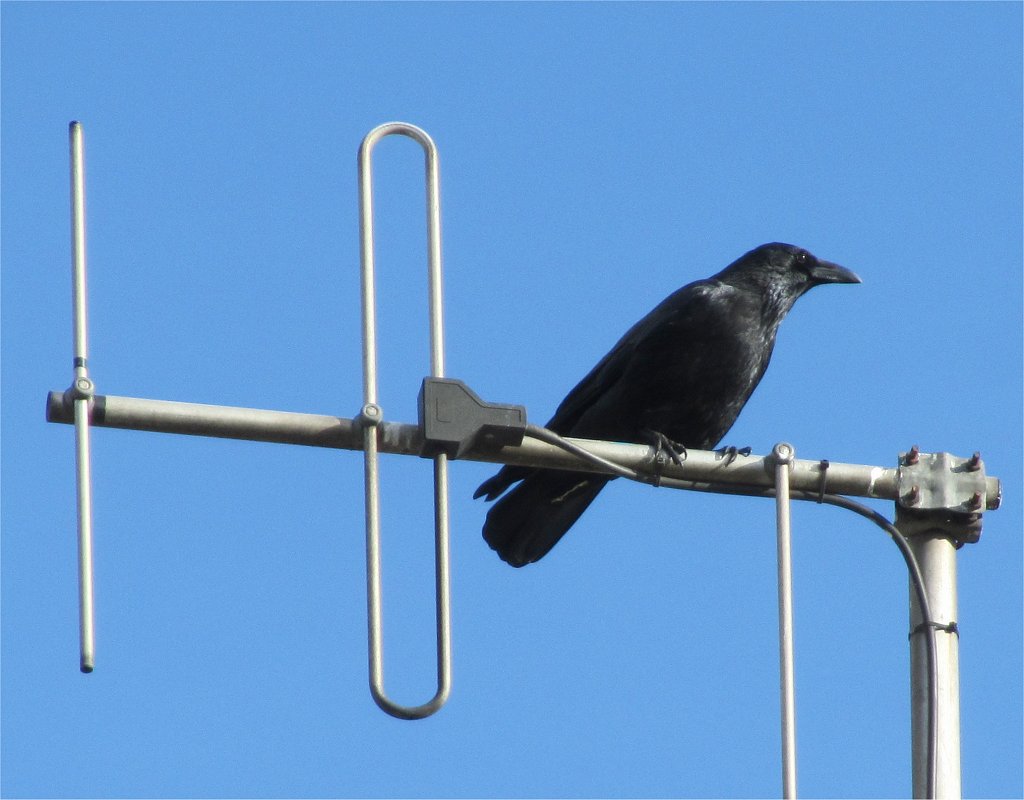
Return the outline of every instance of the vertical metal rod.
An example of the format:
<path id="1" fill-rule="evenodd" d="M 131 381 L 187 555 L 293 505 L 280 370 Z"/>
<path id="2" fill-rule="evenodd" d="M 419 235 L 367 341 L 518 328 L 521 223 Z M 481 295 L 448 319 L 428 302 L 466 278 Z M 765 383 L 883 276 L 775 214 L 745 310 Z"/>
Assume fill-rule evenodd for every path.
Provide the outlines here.
<path id="1" fill-rule="evenodd" d="M 78 533 L 80 657 L 80 670 L 84 673 L 91 673 L 95 666 L 95 644 L 93 563 L 91 483 L 90 452 L 89 400 L 80 399 L 75 401 L 75 412 Z"/>
<path id="2" fill-rule="evenodd" d="M 431 366 L 432 377 L 443 377 L 445 372 L 444 353 L 443 303 L 442 290 L 441 257 L 440 189 L 439 184 L 439 160 L 436 146 L 426 133 L 417 128 L 411 134 L 425 149 L 426 197 L 428 249 L 428 290 Z"/>
<path id="3" fill-rule="evenodd" d="M 958 635 L 953 630 L 935 629 L 937 678 L 935 715 L 936 735 L 934 767 L 934 798 L 958 800 L 961 796 L 961 769 Z M 931 737 L 928 712 L 930 678 L 925 639 L 932 632 L 920 626 L 923 619 L 916 593 L 911 585 L 910 591 L 911 661 L 911 708 L 913 797 L 919 798 L 929 797 L 928 750 Z M 955 624 L 957 620 L 957 580 L 956 547 L 949 537 L 937 531 L 932 534 L 913 534 L 906 538 L 920 566 L 933 622 L 941 626 Z"/>
<path id="4" fill-rule="evenodd" d="M 381 138 L 394 134 L 404 135 L 417 141 L 424 149 L 428 243 L 428 275 L 431 372 L 434 377 L 443 377 L 444 369 L 439 182 L 439 159 L 436 147 L 425 131 L 405 123 L 388 123 L 371 130 L 364 139 L 359 151 L 359 171 L 364 400 L 360 420 L 364 427 L 364 460 L 370 689 L 374 700 L 384 712 L 403 719 L 419 719 L 433 714 L 444 704 L 451 690 L 449 525 L 447 482 L 447 457 L 440 453 L 434 459 L 435 589 L 437 656 L 437 691 L 432 699 L 420 706 L 402 706 L 388 698 L 384 689 L 378 448 L 376 427 L 383 417 L 377 398 L 377 367 L 372 179 L 372 151 Z"/>
<path id="5" fill-rule="evenodd" d="M 73 121 L 69 126 L 72 260 L 73 318 L 73 353 L 74 379 L 72 387 L 74 402 L 76 441 L 76 485 L 77 499 L 80 619 L 80 670 L 87 673 L 94 669 L 95 657 L 91 480 L 90 415 L 92 384 L 88 376 L 87 363 L 86 266 L 84 166 L 84 147 L 82 125 Z"/>
<path id="6" fill-rule="evenodd" d="M 382 604 L 380 561 L 380 524 L 377 434 L 376 426 L 372 422 L 372 410 L 367 418 L 368 403 L 362 414 L 366 417 L 364 432 L 364 469 L 367 583 L 369 651 L 369 676 L 371 691 L 375 701 L 384 696 L 383 677 Z"/>
<path id="7" fill-rule="evenodd" d="M 435 565 L 435 605 L 437 621 L 436 634 L 438 688 L 436 698 L 430 702 L 436 703 L 435 712 L 447 701 L 451 686 L 450 581 L 448 471 L 447 456 L 439 453 L 434 459 Z"/>
<path id="8" fill-rule="evenodd" d="M 772 451 L 776 459 L 775 474 L 778 565 L 780 687 L 782 750 L 783 796 L 788 799 L 797 797 L 794 658 L 793 631 L 792 584 L 789 472 L 794 455 L 794 448 L 786 443 L 777 443 Z"/>
<path id="9" fill-rule="evenodd" d="M 448 456 L 440 452 L 434 458 L 435 590 L 438 689 L 435 710 L 446 702 L 451 685 L 450 584 L 450 547 L 448 483 Z M 425 154 L 428 255 L 428 291 L 431 363 L 432 377 L 443 377 L 445 373 L 442 280 L 439 159 L 435 144 L 425 132 L 417 128 L 411 132 L 424 148 Z"/>

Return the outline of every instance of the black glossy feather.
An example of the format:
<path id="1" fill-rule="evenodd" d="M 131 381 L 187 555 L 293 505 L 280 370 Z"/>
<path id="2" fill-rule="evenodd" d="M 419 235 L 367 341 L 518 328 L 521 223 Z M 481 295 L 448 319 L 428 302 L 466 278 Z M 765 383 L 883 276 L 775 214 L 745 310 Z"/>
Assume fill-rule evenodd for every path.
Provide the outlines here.
<path id="1" fill-rule="evenodd" d="M 566 396 L 546 426 L 564 436 L 631 442 L 649 441 L 644 431 L 656 431 L 692 449 L 711 449 L 730 428 L 768 367 L 779 324 L 798 297 L 817 284 L 860 282 L 855 274 L 792 245 L 771 243 L 752 250 L 713 277 L 691 283 L 673 293 L 636 324 Z M 505 561 L 519 567 L 543 557 L 584 512 L 610 477 L 508 465 L 480 486 L 473 496 L 492 500 L 505 493 L 489 511 L 484 527 L 484 537 Z"/>

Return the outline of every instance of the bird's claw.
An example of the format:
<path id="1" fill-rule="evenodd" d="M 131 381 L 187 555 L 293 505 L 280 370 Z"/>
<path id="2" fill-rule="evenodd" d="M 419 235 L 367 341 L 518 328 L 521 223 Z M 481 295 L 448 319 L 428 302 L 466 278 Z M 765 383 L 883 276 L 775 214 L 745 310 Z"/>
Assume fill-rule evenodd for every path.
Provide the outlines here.
<path id="1" fill-rule="evenodd" d="M 655 450 L 653 461 L 653 482 L 656 487 L 661 485 L 662 471 L 666 463 L 666 454 L 671 462 L 681 466 L 687 457 L 687 449 L 683 444 L 676 442 L 660 432 L 647 429 L 642 432 L 650 441 Z"/>
<path id="2" fill-rule="evenodd" d="M 726 460 L 726 465 L 731 465 L 739 455 L 748 456 L 752 453 L 752 448 L 748 446 L 740 448 L 733 446 L 725 446 L 715 451 L 718 457 Z"/>

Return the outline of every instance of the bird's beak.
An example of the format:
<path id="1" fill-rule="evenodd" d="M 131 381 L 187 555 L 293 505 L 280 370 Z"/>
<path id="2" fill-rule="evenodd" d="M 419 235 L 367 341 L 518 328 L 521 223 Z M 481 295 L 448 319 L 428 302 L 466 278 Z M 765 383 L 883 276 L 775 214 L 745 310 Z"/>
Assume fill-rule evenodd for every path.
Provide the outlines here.
<path id="1" fill-rule="evenodd" d="M 842 284 L 852 284 L 861 283 L 861 279 L 853 272 L 837 264 L 818 259 L 817 265 L 811 269 L 810 275 L 815 284 L 837 283 Z"/>

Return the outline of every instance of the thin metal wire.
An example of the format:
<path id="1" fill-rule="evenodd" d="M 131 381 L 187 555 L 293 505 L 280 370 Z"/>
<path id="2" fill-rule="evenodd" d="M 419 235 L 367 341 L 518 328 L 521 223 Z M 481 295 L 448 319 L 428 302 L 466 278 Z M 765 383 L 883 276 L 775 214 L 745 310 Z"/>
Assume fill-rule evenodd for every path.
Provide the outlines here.
<path id="1" fill-rule="evenodd" d="M 786 443 L 777 443 L 772 451 L 775 458 L 775 484 L 777 536 L 779 623 L 780 691 L 782 749 L 783 797 L 789 800 L 797 797 L 795 698 L 793 617 L 790 500 L 789 471 L 795 454 L 792 446 Z"/>
<path id="2" fill-rule="evenodd" d="M 379 126 L 368 133 L 361 145 L 358 159 L 359 171 L 364 403 L 360 419 L 363 425 L 365 493 L 369 660 L 370 687 L 374 702 L 389 715 L 404 719 L 419 719 L 435 713 L 447 700 L 451 685 L 449 532 L 447 458 L 443 453 L 434 457 L 435 596 L 437 653 L 437 691 L 432 699 L 419 706 L 403 706 L 389 699 L 384 689 L 378 446 L 378 425 L 384 417 L 377 398 L 377 366 L 375 277 L 372 182 L 372 151 L 380 140 L 389 135 L 402 135 L 414 139 L 424 148 L 428 243 L 428 268 L 431 370 L 432 377 L 444 377 L 444 357 L 439 184 L 439 160 L 437 148 L 425 130 L 406 123 L 394 122 Z"/>
<path id="3" fill-rule="evenodd" d="M 72 121 L 69 127 L 72 259 L 73 317 L 74 412 L 76 439 L 76 484 L 78 523 L 78 546 L 80 625 L 80 668 L 82 672 L 92 672 L 95 664 L 93 549 L 91 484 L 90 405 L 92 387 L 87 368 L 86 261 L 84 168 L 84 138 L 81 123 Z"/>

